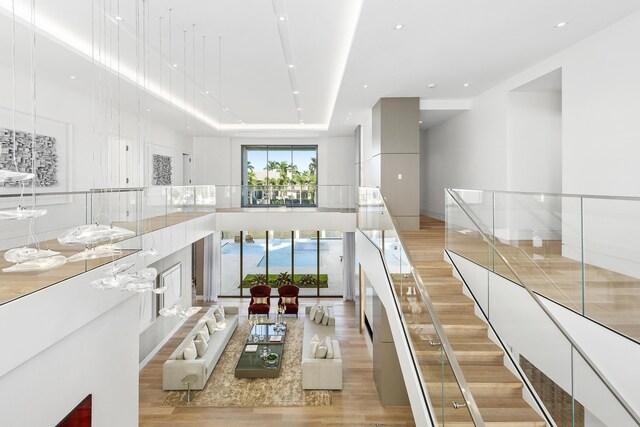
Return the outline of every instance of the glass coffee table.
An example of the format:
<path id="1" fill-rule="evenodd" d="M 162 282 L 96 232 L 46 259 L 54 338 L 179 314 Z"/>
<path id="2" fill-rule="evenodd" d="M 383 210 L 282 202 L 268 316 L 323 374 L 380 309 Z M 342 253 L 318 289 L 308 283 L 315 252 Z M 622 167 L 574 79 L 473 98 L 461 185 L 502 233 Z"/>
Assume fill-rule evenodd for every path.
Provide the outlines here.
<path id="1" fill-rule="evenodd" d="M 279 329 L 273 324 L 260 324 L 254 326 L 251 330 L 241 354 L 235 369 L 235 377 L 240 378 L 274 378 L 279 376 L 286 334 L 286 324 Z M 268 354 L 275 354 L 275 360 L 269 361 Z"/>

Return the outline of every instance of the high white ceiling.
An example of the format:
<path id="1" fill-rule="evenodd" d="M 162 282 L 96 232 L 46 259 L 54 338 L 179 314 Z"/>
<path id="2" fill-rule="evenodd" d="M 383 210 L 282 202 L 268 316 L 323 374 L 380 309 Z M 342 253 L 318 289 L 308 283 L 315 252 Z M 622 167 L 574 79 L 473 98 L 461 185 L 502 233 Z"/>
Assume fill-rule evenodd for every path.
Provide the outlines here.
<path id="1" fill-rule="evenodd" d="M 152 0 L 136 2 L 131 0 L 37 0 L 37 26 L 43 40 L 38 51 L 39 76 L 91 96 L 92 78 L 92 33 L 95 63 L 105 63 L 114 77 L 119 69 L 123 80 L 123 108 L 135 110 L 136 87 L 142 85 L 152 117 L 177 128 L 184 127 L 186 106 L 190 133 L 198 135 L 219 134 L 221 115 L 223 133 L 295 135 L 349 135 L 381 96 L 416 96 L 426 99 L 472 98 L 493 85 L 640 9 L 639 0 L 482 0 L 319 0 L 213 0 Z M 9 66 L 11 0 L 1 0 L 0 63 Z M 22 26 L 30 17 L 30 0 L 15 0 L 20 25 L 20 68 L 28 66 L 28 33 Z M 136 86 L 136 57 L 140 74 L 146 69 L 146 79 L 139 78 Z M 555 28 L 557 22 L 568 22 L 563 28 Z M 119 62 L 118 57 L 118 23 L 120 27 Z M 169 53 L 169 28 L 171 28 L 171 57 Z M 147 39 L 136 48 L 136 39 Z M 401 30 L 394 30 L 395 24 L 404 24 Z M 79 77 L 71 82 L 71 74 Z"/>

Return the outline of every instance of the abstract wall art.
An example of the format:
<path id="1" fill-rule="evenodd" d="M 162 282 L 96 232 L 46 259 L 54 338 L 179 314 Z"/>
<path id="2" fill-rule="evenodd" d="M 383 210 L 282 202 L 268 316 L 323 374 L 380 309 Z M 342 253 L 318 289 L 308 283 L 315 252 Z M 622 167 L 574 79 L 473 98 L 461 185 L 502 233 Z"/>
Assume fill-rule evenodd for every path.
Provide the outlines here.
<path id="1" fill-rule="evenodd" d="M 13 130 L 5 128 L 0 128 L 0 169 L 4 169 L 15 170 L 16 166 L 18 171 L 23 172 L 32 172 L 33 166 L 32 162 L 33 158 L 33 154 L 32 133 L 18 130 L 16 132 L 16 151 L 14 154 L 13 135 Z M 58 176 L 58 165 L 57 142 L 55 137 L 45 135 L 37 134 L 36 137 L 35 149 L 36 187 L 52 187 L 59 185 Z M 6 187 L 16 187 L 21 184 L 8 182 L 3 184 Z"/>
<path id="2" fill-rule="evenodd" d="M 171 156 L 169 156 L 158 154 L 152 154 L 152 185 L 172 185 L 173 168 L 172 167 L 173 160 Z"/>

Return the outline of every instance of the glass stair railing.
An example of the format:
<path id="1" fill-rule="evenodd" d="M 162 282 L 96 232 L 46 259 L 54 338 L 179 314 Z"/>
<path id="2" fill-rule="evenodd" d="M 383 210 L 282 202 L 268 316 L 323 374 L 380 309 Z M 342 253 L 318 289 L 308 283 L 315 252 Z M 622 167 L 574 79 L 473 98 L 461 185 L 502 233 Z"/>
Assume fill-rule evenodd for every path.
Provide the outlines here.
<path id="1" fill-rule="evenodd" d="M 451 426 L 485 426 L 484 422 L 463 375 L 460 365 L 450 345 L 448 337 L 424 288 L 412 265 L 411 260 L 403 246 L 402 237 L 398 232 L 380 194 L 379 190 L 374 188 L 359 188 L 358 228 L 376 248 L 386 271 L 387 284 L 392 290 L 396 311 L 403 325 L 406 342 L 398 345 L 408 345 L 412 360 L 421 388 L 424 399 L 428 401 L 432 425 Z"/>
<path id="2" fill-rule="evenodd" d="M 629 227 L 628 217 L 640 206 L 639 200 L 631 199 L 620 200 L 574 196 L 473 191 L 446 189 L 446 250 L 462 257 L 522 287 L 527 292 L 519 292 L 518 301 L 504 301 L 506 289 L 488 275 L 483 279 L 478 276 L 474 296 L 490 324 L 494 319 L 511 339 L 531 343 L 533 363 L 521 354 L 516 367 L 519 372 L 526 372 L 528 379 L 544 396 L 543 400 L 556 425 L 589 425 L 585 420 L 589 415 L 605 425 L 640 426 L 640 417 L 628 401 L 603 373 L 542 300 L 543 296 L 559 303 L 583 316 L 598 312 L 604 320 L 607 308 L 612 308 L 606 301 L 618 290 L 630 300 L 616 306 L 623 311 L 635 305 L 633 286 L 614 287 L 616 283 L 633 284 L 633 256 L 621 250 L 621 246 L 631 249 L 637 244 L 632 237 L 638 227 Z M 606 256 L 606 252 L 592 253 L 587 250 L 589 243 L 603 250 L 607 248 L 618 256 Z M 537 316 L 538 324 L 526 324 L 524 320 L 533 313 Z M 516 311 L 505 309 L 505 304 L 517 304 L 522 316 Z M 617 222 L 612 209 L 604 209 L 608 203 L 622 216 Z M 626 313 L 628 325 L 637 312 L 633 310 Z M 513 315 L 507 320 L 514 325 L 505 326 L 505 312 Z M 586 205 L 597 206 L 596 212 L 587 211 Z M 601 292 L 588 292 L 590 288 L 600 287 Z M 586 235 L 587 228 L 596 235 Z M 609 218 L 599 217 L 608 211 Z M 608 319 L 616 319 L 610 312 Z M 590 265 L 585 258 L 595 262 Z"/>

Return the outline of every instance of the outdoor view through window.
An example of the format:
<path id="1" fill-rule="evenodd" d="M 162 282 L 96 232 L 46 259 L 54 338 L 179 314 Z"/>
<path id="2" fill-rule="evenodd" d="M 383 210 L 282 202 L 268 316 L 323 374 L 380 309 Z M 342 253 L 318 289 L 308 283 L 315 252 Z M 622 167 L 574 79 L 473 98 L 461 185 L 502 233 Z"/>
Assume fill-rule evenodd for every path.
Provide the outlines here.
<path id="1" fill-rule="evenodd" d="M 317 146 L 243 146 L 242 152 L 243 182 L 243 206 L 278 206 L 311 207 L 317 205 Z"/>

